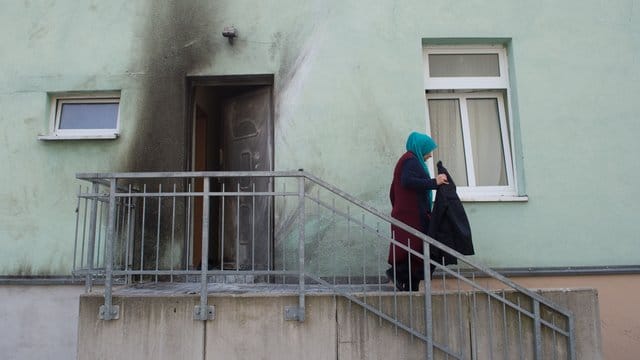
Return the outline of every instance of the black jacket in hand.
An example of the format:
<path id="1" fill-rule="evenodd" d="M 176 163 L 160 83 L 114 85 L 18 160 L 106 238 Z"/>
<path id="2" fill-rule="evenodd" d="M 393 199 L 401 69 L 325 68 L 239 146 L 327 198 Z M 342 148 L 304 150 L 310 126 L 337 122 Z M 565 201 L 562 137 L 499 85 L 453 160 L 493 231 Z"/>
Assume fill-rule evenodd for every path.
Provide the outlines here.
<path id="1" fill-rule="evenodd" d="M 462 204 L 456 192 L 456 187 L 449 173 L 443 165 L 441 161 L 437 162 L 438 174 L 446 174 L 449 184 L 443 184 L 438 187 L 429 225 L 428 235 L 443 244 L 465 255 L 473 255 L 474 253 L 470 225 Z M 456 258 L 432 246 L 430 249 L 430 255 L 431 259 L 441 264 L 443 260 L 445 265 L 458 263 Z"/>

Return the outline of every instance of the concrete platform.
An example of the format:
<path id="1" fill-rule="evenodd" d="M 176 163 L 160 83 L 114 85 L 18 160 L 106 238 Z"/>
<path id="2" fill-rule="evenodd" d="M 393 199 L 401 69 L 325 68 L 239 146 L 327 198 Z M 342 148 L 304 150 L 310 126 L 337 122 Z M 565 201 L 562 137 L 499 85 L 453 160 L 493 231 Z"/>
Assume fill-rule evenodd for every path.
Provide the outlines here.
<path id="1" fill-rule="evenodd" d="M 216 318 L 206 322 L 193 320 L 193 309 L 198 303 L 197 284 L 157 284 L 150 286 L 120 288 L 115 291 L 114 304 L 120 306 L 120 319 L 109 321 L 98 320 L 98 308 L 104 301 L 100 294 L 83 295 L 80 300 L 78 359 L 306 359 L 424 359 L 424 343 L 344 298 L 310 286 L 306 299 L 305 322 L 287 321 L 284 317 L 284 307 L 297 304 L 296 287 L 287 285 L 265 285 L 261 288 L 240 284 L 224 284 L 210 288 L 209 304 L 215 306 Z M 515 319 L 511 313 L 506 323 L 486 306 L 486 297 L 470 293 L 458 295 L 441 293 L 432 295 L 434 334 L 436 341 L 464 354 L 465 359 L 478 352 L 478 359 L 498 358 L 515 356 Z M 545 290 L 544 294 L 567 306 L 576 316 L 577 359 L 601 359 L 597 293 L 591 289 Z M 398 306 L 398 317 L 412 320 L 412 326 L 419 329 L 424 328 L 422 298 L 419 294 L 400 294 L 394 300 L 392 292 L 371 292 L 368 301 L 382 302 L 382 307 Z M 563 348 L 564 344 L 550 340 L 549 334 L 543 334 L 545 359 L 555 347 Z M 532 335 L 531 331 L 523 333 L 525 347 L 531 344 Z M 556 359 L 566 359 L 566 352 L 558 351 Z M 475 320 L 469 315 L 473 306 L 477 307 Z M 436 358 L 445 358 L 442 353 L 436 352 Z M 477 321 L 481 317 L 495 321 Z M 460 326 L 450 326 L 455 319 Z M 508 324 L 504 329 L 495 324 Z M 461 306 L 451 306 L 458 300 Z"/>
<path id="2" fill-rule="evenodd" d="M 200 288 L 200 283 L 189 282 L 187 283 L 163 283 L 154 283 L 134 284 L 129 286 L 115 287 L 113 291 L 114 296 L 155 295 L 153 296 L 172 295 L 188 295 L 199 294 Z M 213 295 L 220 294 L 244 294 L 267 295 L 280 295 L 297 294 L 299 288 L 297 284 L 269 284 L 263 283 L 257 284 L 235 283 L 209 283 L 207 289 L 209 294 Z M 388 284 L 373 285 L 336 285 L 336 289 L 348 289 L 352 292 L 393 292 L 393 286 Z M 310 294 L 333 294 L 334 292 L 325 286 L 313 285 L 306 284 L 305 287 L 305 293 Z"/>

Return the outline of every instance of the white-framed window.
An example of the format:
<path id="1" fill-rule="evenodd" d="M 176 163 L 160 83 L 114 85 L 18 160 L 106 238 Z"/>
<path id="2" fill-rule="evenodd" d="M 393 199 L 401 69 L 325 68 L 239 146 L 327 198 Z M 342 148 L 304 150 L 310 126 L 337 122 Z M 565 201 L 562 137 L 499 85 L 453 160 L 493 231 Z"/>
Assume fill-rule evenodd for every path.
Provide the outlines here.
<path id="1" fill-rule="evenodd" d="M 458 187 L 458 192 L 463 200 L 497 201 L 502 200 L 523 200 L 517 194 L 515 170 L 512 151 L 513 137 L 510 124 L 510 92 L 506 49 L 502 46 L 489 45 L 485 46 L 424 46 L 425 80 L 425 91 L 427 110 L 427 125 L 428 131 L 438 145 L 430 166 L 440 161 L 447 167 Z"/>
<path id="2" fill-rule="evenodd" d="M 38 136 L 42 140 L 85 139 L 114 139 L 119 135 L 120 110 L 120 95 L 115 93 L 100 93 L 96 94 L 68 95 L 51 96 L 51 107 L 50 134 Z"/>

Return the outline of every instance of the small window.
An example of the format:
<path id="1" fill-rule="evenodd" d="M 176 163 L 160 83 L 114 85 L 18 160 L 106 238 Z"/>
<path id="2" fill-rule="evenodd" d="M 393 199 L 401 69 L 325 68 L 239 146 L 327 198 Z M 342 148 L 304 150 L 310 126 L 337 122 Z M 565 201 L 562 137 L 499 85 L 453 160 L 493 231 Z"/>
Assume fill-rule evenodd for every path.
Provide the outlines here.
<path id="1" fill-rule="evenodd" d="M 64 139 L 112 139 L 117 137 L 119 132 L 119 104 L 120 100 L 119 96 L 111 95 L 107 96 L 101 95 L 99 96 L 75 96 L 53 97 L 51 104 L 51 131 L 50 135 L 38 137 L 43 140 Z"/>
<path id="2" fill-rule="evenodd" d="M 442 161 L 452 175 L 458 186 L 459 193 L 464 200 L 499 200 L 503 197 L 517 197 L 512 152 L 512 145 L 509 120 L 509 85 L 506 52 L 504 48 L 495 46 L 477 47 L 445 47 L 435 46 L 424 48 L 425 70 L 425 88 L 427 108 L 428 130 L 438 145 L 433 157 L 433 162 Z"/>

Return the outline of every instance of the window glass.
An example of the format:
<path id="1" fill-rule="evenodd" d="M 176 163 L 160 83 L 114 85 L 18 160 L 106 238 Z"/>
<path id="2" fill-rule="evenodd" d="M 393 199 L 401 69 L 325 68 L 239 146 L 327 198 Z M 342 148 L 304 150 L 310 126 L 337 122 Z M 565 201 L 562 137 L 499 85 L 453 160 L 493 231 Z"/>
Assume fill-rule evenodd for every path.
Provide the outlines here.
<path id="1" fill-rule="evenodd" d="M 118 103 L 62 103 L 59 121 L 58 129 L 64 130 L 75 129 L 116 129 L 117 125 L 118 109 Z"/>
<path id="2" fill-rule="evenodd" d="M 434 162 L 442 161 L 458 186 L 468 186 L 462 131 L 460 112 L 460 103 L 458 99 L 430 99 L 428 102 L 429 116 L 431 124 L 431 133 L 438 146 L 433 155 Z"/>
<path id="3" fill-rule="evenodd" d="M 501 133 L 497 99 L 475 99 L 467 99 L 467 105 L 469 121 L 469 126 L 475 173 L 476 185 L 481 186 L 504 186 L 508 185 Z"/>
<path id="4" fill-rule="evenodd" d="M 429 72 L 431 77 L 499 77 L 500 73 L 498 55 L 496 54 L 429 54 Z"/>

